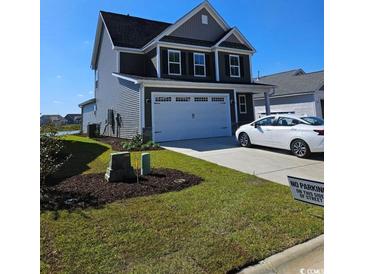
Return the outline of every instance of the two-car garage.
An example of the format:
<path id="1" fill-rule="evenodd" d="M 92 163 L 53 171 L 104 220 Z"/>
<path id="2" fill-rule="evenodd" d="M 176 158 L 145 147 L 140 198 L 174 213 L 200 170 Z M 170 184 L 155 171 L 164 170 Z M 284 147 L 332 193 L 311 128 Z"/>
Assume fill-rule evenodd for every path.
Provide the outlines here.
<path id="1" fill-rule="evenodd" d="M 228 136 L 232 136 L 232 126 L 230 100 L 230 95 L 226 93 L 178 93 L 152 92 L 150 101 L 151 105 L 152 139 L 156 142 L 211 137 Z"/>

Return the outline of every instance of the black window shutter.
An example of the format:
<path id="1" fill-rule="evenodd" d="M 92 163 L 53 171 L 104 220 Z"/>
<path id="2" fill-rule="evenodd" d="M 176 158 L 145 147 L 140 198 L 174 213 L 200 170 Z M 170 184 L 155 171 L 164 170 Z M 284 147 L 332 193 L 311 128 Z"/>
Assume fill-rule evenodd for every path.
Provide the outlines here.
<path id="1" fill-rule="evenodd" d="M 240 78 L 244 78 L 244 65 L 243 56 L 241 56 L 239 57 L 240 65 Z"/>
<path id="2" fill-rule="evenodd" d="M 162 62 L 161 60 L 162 70 L 162 74 L 168 74 L 168 61 L 167 50 L 165 49 L 161 49 L 161 54 Z"/>
<path id="3" fill-rule="evenodd" d="M 225 54 L 227 55 L 224 55 L 225 63 L 225 74 L 226 76 L 230 76 L 230 72 L 229 61 L 229 55 Z"/>
<path id="4" fill-rule="evenodd" d="M 186 75 L 187 74 L 186 69 L 186 52 L 181 52 L 181 71 L 182 69 L 181 73 L 182 75 Z"/>
<path id="5" fill-rule="evenodd" d="M 191 75 L 190 76 L 194 75 L 194 69 L 193 56 L 193 52 L 187 52 L 187 75 Z"/>
<path id="6" fill-rule="evenodd" d="M 211 55 L 209 54 L 205 54 L 205 58 L 206 74 L 207 77 L 210 77 L 211 73 Z"/>

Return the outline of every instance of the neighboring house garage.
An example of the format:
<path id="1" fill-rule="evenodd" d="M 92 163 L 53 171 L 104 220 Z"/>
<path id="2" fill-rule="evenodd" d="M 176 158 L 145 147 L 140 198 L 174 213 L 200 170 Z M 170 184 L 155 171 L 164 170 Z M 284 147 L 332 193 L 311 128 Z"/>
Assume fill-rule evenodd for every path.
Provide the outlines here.
<path id="1" fill-rule="evenodd" d="M 324 118 L 324 71 L 305 73 L 302 69 L 298 69 L 266 76 L 262 77 L 255 82 L 258 83 L 267 84 L 269 83 L 276 86 L 275 91 L 270 97 L 270 110 L 271 114 L 277 114 L 288 113 L 303 116 L 315 116 Z M 254 95 L 255 113 L 256 118 L 266 115 L 265 100 L 263 95 Z"/>
<path id="2" fill-rule="evenodd" d="M 96 123 L 96 101 L 93 97 L 93 99 L 88 100 L 79 104 L 79 106 L 81 109 L 81 114 L 82 116 L 81 121 L 81 129 L 82 133 L 86 133 L 87 131 L 87 127 L 89 124 Z"/>

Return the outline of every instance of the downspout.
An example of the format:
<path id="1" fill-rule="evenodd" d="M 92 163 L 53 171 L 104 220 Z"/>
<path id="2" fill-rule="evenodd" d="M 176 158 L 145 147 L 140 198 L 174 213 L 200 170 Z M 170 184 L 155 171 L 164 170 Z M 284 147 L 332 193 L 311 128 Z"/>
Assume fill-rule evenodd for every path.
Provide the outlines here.
<path id="1" fill-rule="evenodd" d="M 140 97 L 139 95 L 140 103 L 140 108 L 139 115 L 140 113 L 139 129 L 140 133 L 142 136 L 143 139 L 144 137 L 144 115 L 145 117 L 144 102 L 145 98 L 144 97 L 144 87 L 143 83 L 140 83 L 140 89 L 139 87 Z"/>
<path id="2" fill-rule="evenodd" d="M 275 93 L 275 88 L 272 88 L 271 92 L 266 92 L 264 93 L 265 101 L 265 109 L 266 115 L 270 115 L 271 114 L 270 105 L 270 96 L 274 95 Z"/>

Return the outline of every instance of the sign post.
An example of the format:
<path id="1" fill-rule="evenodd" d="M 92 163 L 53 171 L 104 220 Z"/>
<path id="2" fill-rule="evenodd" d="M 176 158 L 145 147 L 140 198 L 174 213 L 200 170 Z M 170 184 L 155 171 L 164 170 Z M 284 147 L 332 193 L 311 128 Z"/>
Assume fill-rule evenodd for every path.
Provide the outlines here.
<path id="1" fill-rule="evenodd" d="M 322 206 L 323 208 L 324 204 L 324 184 L 325 183 L 316 181 L 299 178 L 290 176 L 287 176 L 293 197 L 294 199 L 315 205 Z"/>

